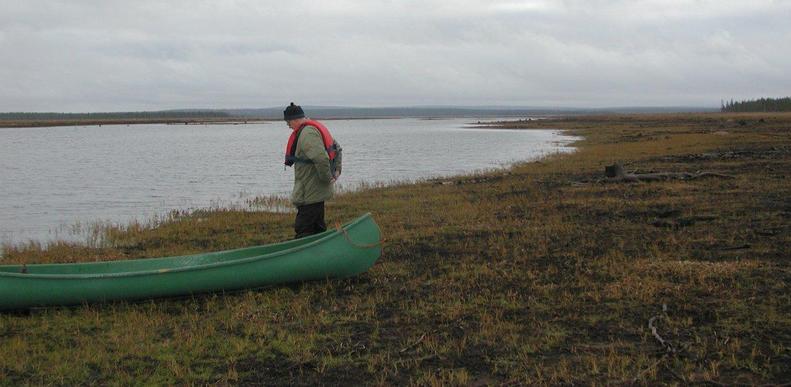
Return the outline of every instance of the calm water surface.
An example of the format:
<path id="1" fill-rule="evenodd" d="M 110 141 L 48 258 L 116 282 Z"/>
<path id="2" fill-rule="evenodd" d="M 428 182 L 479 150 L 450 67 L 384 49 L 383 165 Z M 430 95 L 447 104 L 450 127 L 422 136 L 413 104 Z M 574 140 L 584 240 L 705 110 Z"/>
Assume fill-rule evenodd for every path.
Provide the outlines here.
<path id="1" fill-rule="evenodd" d="M 133 220 L 143 221 L 172 211 L 214 207 L 243 206 L 246 199 L 267 195 L 289 195 L 293 182 L 293 171 L 282 164 L 285 143 L 290 132 L 283 122 L 240 125 L 130 125 L 0 129 L 0 243 L 13 243 L 85 238 L 85 226 L 99 222 L 125 224 Z M 341 189 L 355 189 L 359 184 L 423 179 L 501 167 L 553 153 L 571 151 L 567 144 L 574 140 L 553 130 L 535 131 L 471 129 L 465 125 L 477 119 L 422 120 L 418 119 L 384 119 L 380 120 L 335 120 L 325 122 L 344 149 L 343 174 L 339 183 Z"/>

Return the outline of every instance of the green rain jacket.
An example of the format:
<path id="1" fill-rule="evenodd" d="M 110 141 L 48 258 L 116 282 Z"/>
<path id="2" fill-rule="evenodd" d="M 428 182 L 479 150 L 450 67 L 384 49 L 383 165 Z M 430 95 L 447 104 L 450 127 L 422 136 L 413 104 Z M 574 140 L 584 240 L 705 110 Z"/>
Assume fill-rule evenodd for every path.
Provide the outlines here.
<path id="1" fill-rule="evenodd" d="M 333 186 L 331 182 L 330 161 L 322 140 L 321 135 L 317 128 L 307 125 L 302 130 L 299 136 L 294 156 L 298 159 L 294 164 L 295 177 L 291 200 L 295 206 L 299 206 L 321 202 L 329 200 L 333 195 Z"/>

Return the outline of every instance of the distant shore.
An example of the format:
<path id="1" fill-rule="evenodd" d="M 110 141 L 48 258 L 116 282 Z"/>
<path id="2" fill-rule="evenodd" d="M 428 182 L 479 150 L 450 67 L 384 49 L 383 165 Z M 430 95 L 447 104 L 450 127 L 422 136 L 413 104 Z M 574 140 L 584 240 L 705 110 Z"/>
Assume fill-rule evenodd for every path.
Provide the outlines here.
<path id="1" fill-rule="evenodd" d="M 199 124 L 244 124 L 260 122 L 276 121 L 272 119 L 248 118 L 234 118 L 223 117 L 219 118 L 163 118 L 141 119 L 78 119 L 70 120 L 66 119 L 46 120 L 0 120 L 0 128 L 50 127 L 61 126 L 90 126 L 113 125 L 154 124 L 192 125 Z"/>
<path id="2" fill-rule="evenodd" d="M 148 124 L 189 125 L 232 125 L 249 124 L 281 121 L 280 119 L 268 118 L 226 117 L 219 118 L 163 118 L 141 119 L 82 119 L 66 120 L 62 119 L 50 120 L 4 120 L 0 119 L 0 128 L 23 128 L 46 127 L 73 126 L 129 125 Z M 403 117 L 384 116 L 380 117 L 315 117 L 316 119 L 328 121 L 334 120 L 397 119 L 410 117 Z M 449 119 L 449 117 L 431 117 L 429 118 L 417 117 L 419 119 L 433 120 L 440 119 Z"/>

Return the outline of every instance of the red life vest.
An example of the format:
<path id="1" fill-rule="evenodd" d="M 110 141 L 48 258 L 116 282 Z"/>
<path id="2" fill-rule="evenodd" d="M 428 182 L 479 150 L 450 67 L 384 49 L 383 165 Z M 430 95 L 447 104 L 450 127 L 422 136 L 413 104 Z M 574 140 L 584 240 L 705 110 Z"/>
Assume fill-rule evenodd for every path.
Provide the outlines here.
<path id="1" fill-rule="evenodd" d="M 334 160 L 336 156 L 335 146 L 333 147 L 334 140 L 329 131 L 323 124 L 315 120 L 306 120 L 297 129 L 292 131 L 286 146 L 285 165 L 289 166 L 293 165 L 295 161 L 300 161 L 295 155 L 298 138 L 300 133 L 304 127 L 309 125 L 317 128 L 320 133 L 326 151 L 327 151 L 330 161 Z"/>

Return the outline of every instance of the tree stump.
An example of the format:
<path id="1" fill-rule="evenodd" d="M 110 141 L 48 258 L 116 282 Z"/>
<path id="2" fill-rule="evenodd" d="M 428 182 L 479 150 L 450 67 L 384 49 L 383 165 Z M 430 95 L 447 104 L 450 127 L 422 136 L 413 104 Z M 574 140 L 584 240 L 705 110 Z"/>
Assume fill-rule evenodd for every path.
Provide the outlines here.
<path id="1" fill-rule="evenodd" d="M 605 176 L 611 178 L 624 176 L 624 170 L 622 165 L 617 163 L 609 166 L 605 166 Z"/>

